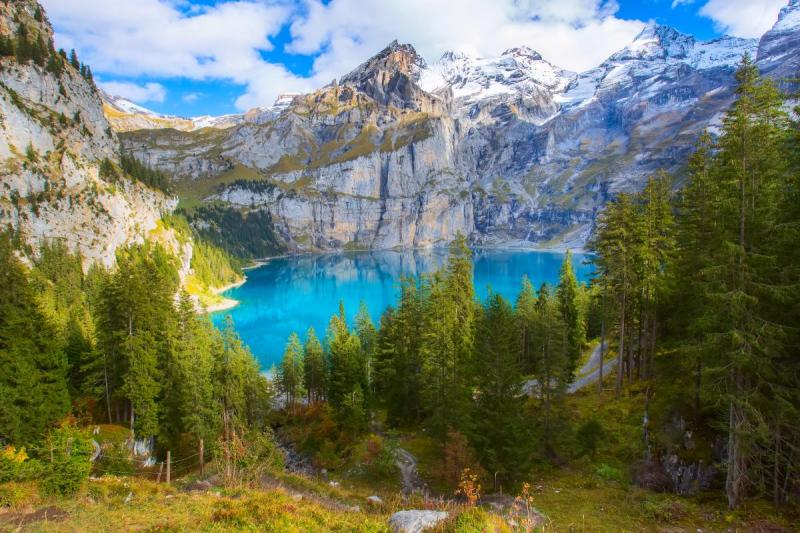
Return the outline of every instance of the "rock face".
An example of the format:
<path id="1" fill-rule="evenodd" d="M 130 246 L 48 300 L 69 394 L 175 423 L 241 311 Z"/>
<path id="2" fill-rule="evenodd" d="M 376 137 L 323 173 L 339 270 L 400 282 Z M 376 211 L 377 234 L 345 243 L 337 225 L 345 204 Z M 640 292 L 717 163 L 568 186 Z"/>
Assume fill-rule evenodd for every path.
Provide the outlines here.
<path id="1" fill-rule="evenodd" d="M 791 0 L 775 27 L 759 41 L 726 37 L 704 42 L 665 26 L 647 26 L 633 42 L 593 69 L 577 74 L 558 68 L 527 47 L 514 48 L 495 58 L 478 58 L 451 51 L 429 66 L 410 45 L 395 42 L 339 80 L 311 94 L 295 96 L 262 121 L 242 123 L 229 128 L 181 132 L 170 129 L 138 130 L 121 135 L 125 149 L 144 161 L 212 192 L 205 197 L 246 210 L 267 210 L 288 247 L 293 250 L 430 246 L 448 242 L 460 231 L 477 243 L 580 247 L 586 242 L 598 210 L 616 193 L 641 189 L 649 175 L 662 168 L 679 176 L 701 130 L 718 128 L 723 112 L 734 101 L 735 69 L 744 53 L 756 58 L 766 74 L 779 78 L 797 73 L 800 35 L 797 0 Z"/>
<path id="2" fill-rule="evenodd" d="M 140 239 L 154 228 L 164 212 L 174 208 L 174 200 L 169 200 L 161 193 L 123 178 L 115 179 L 101 176 L 101 162 L 118 162 L 118 141 L 104 116 L 100 99 L 93 84 L 66 62 L 60 70 L 46 60 L 19 60 L 13 56 L 0 57 L 0 222 L 3 228 L 11 227 L 24 243 L 33 244 L 45 239 L 62 239 L 71 248 L 79 248 L 88 263 L 97 262 L 109 265 L 115 261 L 115 251 L 118 247 Z M 52 40 L 52 31 L 37 3 L 32 0 L 0 3 L 0 32 L 4 37 L 19 40 L 21 33 L 26 33 L 27 42 L 39 42 L 45 58 L 54 56 L 48 45 Z"/>
<path id="3" fill-rule="evenodd" d="M 398 512 L 392 515 L 389 520 L 389 525 L 393 532 L 398 533 L 420 533 L 426 530 L 434 527 L 440 522 L 446 519 L 448 515 L 447 512 L 426 510 L 408 510 Z"/>

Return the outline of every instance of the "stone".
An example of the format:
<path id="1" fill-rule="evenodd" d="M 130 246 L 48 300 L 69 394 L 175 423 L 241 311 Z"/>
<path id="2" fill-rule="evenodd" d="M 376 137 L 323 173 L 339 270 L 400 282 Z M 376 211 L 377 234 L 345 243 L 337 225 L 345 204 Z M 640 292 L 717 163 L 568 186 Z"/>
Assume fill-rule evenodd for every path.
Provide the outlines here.
<path id="1" fill-rule="evenodd" d="M 382 505 L 383 501 L 379 496 L 375 495 L 372 495 L 368 497 L 367 498 L 368 503 L 372 504 L 373 505 Z"/>
<path id="2" fill-rule="evenodd" d="M 448 513 L 440 511 L 424 510 L 406 510 L 395 513 L 391 516 L 388 523 L 394 533 L 420 533 L 436 525 L 448 518 Z"/>

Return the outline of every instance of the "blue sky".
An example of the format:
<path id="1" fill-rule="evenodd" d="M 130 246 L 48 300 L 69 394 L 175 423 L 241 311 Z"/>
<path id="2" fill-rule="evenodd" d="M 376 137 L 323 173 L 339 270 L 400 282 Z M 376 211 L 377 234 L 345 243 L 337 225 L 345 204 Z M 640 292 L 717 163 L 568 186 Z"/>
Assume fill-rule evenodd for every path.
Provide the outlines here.
<path id="1" fill-rule="evenodd" d="M 484 56 L 496 55 L 509 47 L 528 45 L 559 66 L 577 71 L 590 68 L 631 41 L 649 21 L 669 25 L 700 39 L 710 39 L 726 33 L 742 37 L 758 37 L 771 26 L 785 0 L 457 0 L 335 0 L 41 0 L 56 31 L 56 45 L 77 50 L 80 58 L 90 64 L 102 88 L 159 112 L 184 116 L 231 114 L 256 106 L 269 106 L 279 94 L 312 90 L 347 72 L 394 39 L 413 44 L 428 61 L 433 61 L 445 51 L 453 49 Z"/>

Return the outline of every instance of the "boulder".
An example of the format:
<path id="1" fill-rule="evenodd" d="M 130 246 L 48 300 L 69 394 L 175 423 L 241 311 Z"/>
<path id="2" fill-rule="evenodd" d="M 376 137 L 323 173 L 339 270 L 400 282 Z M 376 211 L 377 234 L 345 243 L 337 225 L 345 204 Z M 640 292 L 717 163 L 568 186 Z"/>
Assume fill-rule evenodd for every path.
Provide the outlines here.
<path id="1" fill-rule="evenodd" d="M 383 500 L 378 496 L 377 495 L 373 495 L 368 497 L 367 496 L 367 500 L 370 504 L 379 506 L 383 504 Z"/>
<path id="2" fill-rule="evenodd" d="M 435 526 L 444 520 L 448 517 L 448 513 L 440 511 L 422 510 L 407 510 L 394 513 L 389 520 L 389 525 L 394 533 L 419 533 Z"/>

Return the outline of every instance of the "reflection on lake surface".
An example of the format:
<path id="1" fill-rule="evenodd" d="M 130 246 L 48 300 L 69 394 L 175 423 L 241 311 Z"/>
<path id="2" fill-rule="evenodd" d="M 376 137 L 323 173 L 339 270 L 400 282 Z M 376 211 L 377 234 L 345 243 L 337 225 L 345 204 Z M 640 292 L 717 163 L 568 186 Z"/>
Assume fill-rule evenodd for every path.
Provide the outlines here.
<path id="1" fill-rule="evenodd" d="M 365 302 L 376 325 L 387 306 L 394 304 L 399 292 L 399 281 L 402 276 L 414 276 L 435 271 L 446 263 L 447 251 L 443 249 L 427 250 L 359 252 L 300 256 L 274 259 L 259 268 L 247 271 L 247 283 L 224 294 L 241 302 L 236 308 L 212 315 L 213 322 L 219 326 L 227 313 L 232 315 L 237 330 L 264 368 L 268 369 L 280 360 L 288 335 L 294 331 L 304 339 L 308 326 L 313 326 L 323 340 L 329 317 L 337 311 L 339 300 L 343 301 L 351 324 L 361 302 Z M 477 296 L 483 300 L 490 290 L 514 301 L 519 290 L 523 276 L 527 275 L 536 288 L 543 283 L 557 284 L 560 267 L 564 257 L 563 253 L 520 250 L 479 249 L 474 254 L 474 277 Z M 586 255 L 574 254 L 574 266 L 579 280 L 588 280 L 592 270 Z"/>

